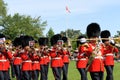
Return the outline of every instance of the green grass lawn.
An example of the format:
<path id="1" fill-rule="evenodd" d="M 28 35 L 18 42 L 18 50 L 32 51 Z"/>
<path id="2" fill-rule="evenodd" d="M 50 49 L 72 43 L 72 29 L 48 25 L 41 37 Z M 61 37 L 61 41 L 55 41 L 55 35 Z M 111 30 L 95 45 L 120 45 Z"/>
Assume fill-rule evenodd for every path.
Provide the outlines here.
<path id="1" fill-rule="evenodd" d="M 75 61 L 71 61 L 69 65 L 68 76 L 68 80 L 80 80 L 80 75 L 76 68 L 76 62 Z M 120 63 L 116 62 L 115 61 L 114 72 L 114 80 L 120 80 Z M 48 79 L 49 80 L 54 80 L 54 78 L 51 68 L 49 68 Z M 88 80 L 92 80 L 91 79 L 88 71 Z M 105 80 L 106 74 L 106 72 L 104 72 L 104 80 Z M 15 80 L 17 79 L 13 79 L 11 80 Z"/>

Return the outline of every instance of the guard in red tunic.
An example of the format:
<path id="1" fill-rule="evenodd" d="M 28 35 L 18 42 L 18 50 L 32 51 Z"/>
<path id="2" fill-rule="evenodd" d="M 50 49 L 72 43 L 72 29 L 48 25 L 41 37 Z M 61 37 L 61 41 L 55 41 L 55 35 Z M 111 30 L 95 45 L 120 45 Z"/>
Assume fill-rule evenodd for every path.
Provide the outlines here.
<path id="1" fill-rule="evenodd" d="M 9 78 L 8 70 L 10 66 L 10 62 L 13 58 L 11 53 L 12 52 L 6 49 L 4 44 L 5 38 L 6 37 L 2 34 L 0 34 L 0 80 L 8 80 Z"/>
<path id="2" fill-rule="evenodd" d="M 47 48 L 48 46 L 47 47 L 48 43 L 48 38 L 44 37 L 40 37 L 38 40 L 40 47 L 40 60 L 41 74 L 41 80 L 48 80 L 48 75 L 49 61 L 49 57 Z"/>
<path id="3" fill-rule="evenodd" d="M 21 69 L 22 67 L 22 72 L 23 80 L 31 80 L 32 78 L 32 61 L 30 57 L 31 56 L 31 52 L 29 52 L 30 50 L 30 42 L 34 40 L 33 39 L 31 36 L 26 36 L 28 35 L 24 36 L 21 36 L 21 40 L 22 42 L 21 41 L 22 45 L 23 51 L 20 55 L 20 56 L 22 59 L 22 65 Z"/>
<path id="4" fill-rule="evenodd" d="M 87 54 L 89 58 L 87 67 L 86 67 L 90 73 L 91 77 L 92 80 L 103 80 L 104 66 L 103 60 L 103 56 L 104 50 L 100 42 L 97 40 L 95 39 L 99 38 L 100 32 L 101 30 L 99 24 L 95 23 L 92 23 L 88 25 L 86 30 L 87 36 L 90 40 L 89 43 L 88 41 L 89 46 L 93 49 L 89 51 L 89 54 Z"/>
<path id="5" fill-rule="evenodd" d="M 70 56 L 70 51 L 68 45 L 67 47 L 68 43 L 67 45 L 68 41 L 68 38 L 66 37 L 62 37 L 63 42 L 62 45 L 63 43 L 62 54 L 62 59 L 64 64 L 62 68 L 63 74 L 63 79 L 61 80 L 68 80 L 67 73 L 68 75 L 68 68 L 70 60 L 69 58 Z"/>
<path id="6" fill-rule="evenodd" d="M 62 40 L 62 38 L 60 34 L 57 34 L 51 37 L 51 42 L 52 48 L 50 52 L 51 60 L 51 66 L 55 80 L 61 80 L 61 70 L 63 66 L 62 55 L 62 53 L 61 48 L 62 50 L 61 46 L 62 47 L 59 43 L 58 40 Z"/>
<path id="7" fill-rule="evenodd" d="M 32 79 L 34 80 L 38 80 L 39 76 L 40 68 L 40 64 L 39 60 L 40 58 L 37 52 L 34 48 L 31 48 L 31 52 L 30 50 L 31 54 L 30 57 L 32 61 Z"/>
<path id="8" fill-rule="evenodd" d="M 76 65 L 79 72 L 81 76 L 81 80 L 87 80 L 87 71 L 85 70 L 88 62 L 88 60 L 87 53 L 88 55 L 90 50 L 91 52 L 90 48 L 91 49 L 88 44 L 86 40 L 85 36 L 79 36 L 77 42 L 78 49 L 79 53 L 77 57 L 77 64 Z"/>
<path id="9" fill-rule="evenodd" d="M 13 46 L 15 47 L 15 51 L 13 55 L 14 57 L 13 64 L 13 68 L 15 72 L 15 77 L 16 75 L 17 80 L 21 80 L 21 68 L 22 60 L 20 56 L 22 48 L 21 50 L 21 42 L 20 37 L 16 37 L 13 42 Z"/>
<path id="10" fill-rule="evenodd" d="M 115 47 L 115 45 L 114 40 L 110 40 L 109 38 L 111 35 L 109 31 L 107 30 L 105 30 L 101 32 L 101 38 L 107 38 L 109 39 L 104 39 L 102 40 L 104 49 L 104 62 L 105 68 L 107 73 L 106 80 L 113 80 L 113 75 L 114 61 L 114 53 L 117 53 L 119 52 L 117 47 Z M 117 54 L 117 55 L 118 55 L 119 54 Z"/>

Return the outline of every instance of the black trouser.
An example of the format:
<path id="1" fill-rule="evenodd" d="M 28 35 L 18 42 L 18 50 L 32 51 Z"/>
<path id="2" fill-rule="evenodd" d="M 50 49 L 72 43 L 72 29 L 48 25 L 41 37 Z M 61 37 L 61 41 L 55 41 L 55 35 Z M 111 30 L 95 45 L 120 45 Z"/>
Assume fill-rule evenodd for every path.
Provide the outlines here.
<path id="1" fill-rule="evenodd" d="M 87 80 L 87 70 L 86 72 L 85 68 L 78 68 L 78 70 L 81 76 L 81 80 Z"/>
<path id="2" fill-rule="evenodd" d="M 45 69 L 45 65 L 40 65 L 41 69 L 40 73 L 41 71 L 41 76 L 40 80 L 46 80 Z"/>
<path id="3" fill-rule="evenodd" d="M 49 64 L 48 62 L 46 66 L 45 64 L 45 77 L 46 75 L 45 79 L 46 78 L 45 80 L 48 80 L 48 74 Z"/>
<path id="4" fill-rule="evenodd" d="M 38 80 L 39 74 L 39 70 L 34 70 L 32 76 L 32 80 Z"/>
<path id="5" fill-rule="evenodd" d="M 61 69 L 63 68 L 59 67 L 52 67 L 52 69 L 55 80 L 61 80 Z"/>
<path id="6" fill-rule="evenodd" d="M 69 80 L 67 78 L 68 70 L 68 66 L 69 64 L 68 63 L 64 63 L 64 66 L 62 67 L 63 73 L 63 80 Z"/>
<path id="7" fill-rule="evenodd" d="M 10 73 L 10 69 L 7 69 L 9 70 L 5 73 L 7 73 L 8 80 L 11 80 Z"/>
<path id="8" fill-rule="evenodd" d="M 30 71 L 24 71 L 22 72 L 23 80 L 33 80 L 31 79 L 32 77 L 32 72 Z"/>
<path id="9" fill-rule="evenodd" d="M 21 72 L 20 65 L 14 65 L 14 68 L 17 80 L 21 80 Z"/>
<path id="10" fill-rule="evenodd" d="M 15 72 L 15 66 L 14 68 L 15 64 L 14 66 L 12 62 L 11 65 L 11 74 L 13 79 L 16 75 Z"/>
<path id="11" fill-rule="evenodd" d="M 9 80 L 9 78 L 8 71 L 0 71 L 0 80 Z"/>
<path id="12" fill-rule="evenodd" d="M 112 65 L 110 66 L 105 66 L 105 68 L 107 73 L 106 80 L 113 80 L 113 66 Z"/>
<path id="13" fill-rule="evenodd" d="M 90 73 L 92 80 L 103 80 L 103 72 L 90 72 Z"/>

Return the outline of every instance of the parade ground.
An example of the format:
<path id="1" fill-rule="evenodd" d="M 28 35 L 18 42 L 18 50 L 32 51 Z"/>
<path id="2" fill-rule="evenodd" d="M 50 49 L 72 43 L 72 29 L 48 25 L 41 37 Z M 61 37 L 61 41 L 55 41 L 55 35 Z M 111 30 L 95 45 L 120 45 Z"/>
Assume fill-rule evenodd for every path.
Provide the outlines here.
<path id="1" fill-rule="evenodd" d="M 75 61 L 71 61 L 69 65 L 68 76 L 68 80 L 80 80 L 80 75 L 77 69 L 76 68 L 76 62 Z M 113 71 L 114 75 L 114 80 L 119 80 L 120 78 L 120 62 L 115 62 L 114 71 L 113 69 L 114 73 Z M 48 79 L 49 80 L 54 80 L 54 78 L 51 68 L 49 68 Z M 89 71 L 87 75 L 88 75 L 88 80 L 91 80 L 89 73 Z M 105 80 L 106 74 L 106 72 L 104 72 L 104 80 Z M 17 80 L 14 78 L 12 78 L 12 80 Z M 39 80 L 40 80 L 40 79 L 39 78 Z"/>

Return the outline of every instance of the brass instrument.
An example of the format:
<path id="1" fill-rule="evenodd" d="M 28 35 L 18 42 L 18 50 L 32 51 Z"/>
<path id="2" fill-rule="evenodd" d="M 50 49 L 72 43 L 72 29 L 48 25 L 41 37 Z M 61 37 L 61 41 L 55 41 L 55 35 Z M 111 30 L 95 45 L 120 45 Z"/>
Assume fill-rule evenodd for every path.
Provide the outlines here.
<path id="1" fill-rule="evenodd" d="M 89 38 L 91 39 L 87 38 L 85 39 L 89 41 L 94 40 L 98 41 L 101 40 L 111 40 L 112 39 L 116 41 L 117 39 L 120 43 L 120 37 L 117 37 L 113 38 Z M 79 41 L 79 39 L 74 39 L 76 40 L 71 40 L 74 41 Z"/>
<path id="2" fill-rule="evenodd" d="M 93 51 L 92 52 L 92 53 L 89 58 L 88 63 L 86 69 L 87 72 L 88 70 L 88 69 L 92 63 L 95 57 L 97 56 L 100 49 L 100 42 L 97 42 L 95 47 Z"/>

